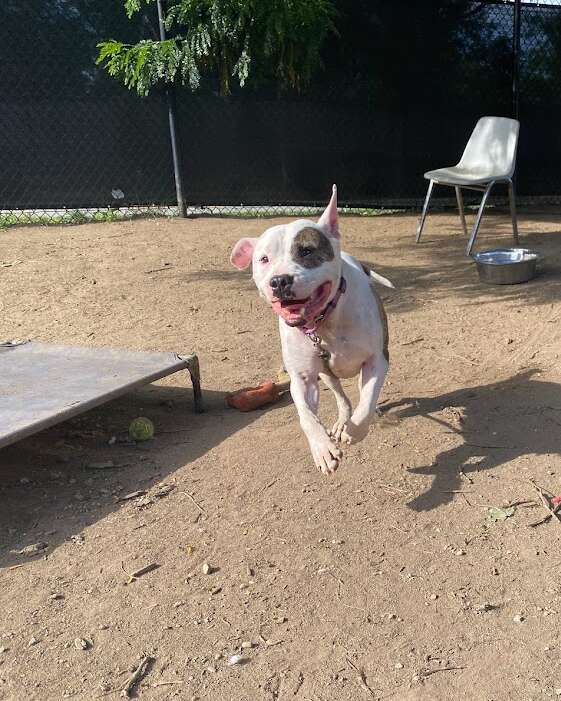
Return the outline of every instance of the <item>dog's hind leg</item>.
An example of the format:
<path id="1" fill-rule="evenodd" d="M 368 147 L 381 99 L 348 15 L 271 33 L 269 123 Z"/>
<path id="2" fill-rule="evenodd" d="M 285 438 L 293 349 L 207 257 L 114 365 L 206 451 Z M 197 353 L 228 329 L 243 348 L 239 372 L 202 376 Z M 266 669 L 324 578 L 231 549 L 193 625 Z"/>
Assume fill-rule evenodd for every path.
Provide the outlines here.
<path id="1" fill-rule="evenodd" d="M 339 442 L 341 438 L 341 434 L 350 418 L 352 413 L 352 407 L 350 402 L 342 387 L 340 380 L 331 373 L 320 373 L 319 376 L 325 385 L 332 391 L 335 396 L 338 410 L 338 418 L 331 430 L 327 433 L 336 441 Z"/>

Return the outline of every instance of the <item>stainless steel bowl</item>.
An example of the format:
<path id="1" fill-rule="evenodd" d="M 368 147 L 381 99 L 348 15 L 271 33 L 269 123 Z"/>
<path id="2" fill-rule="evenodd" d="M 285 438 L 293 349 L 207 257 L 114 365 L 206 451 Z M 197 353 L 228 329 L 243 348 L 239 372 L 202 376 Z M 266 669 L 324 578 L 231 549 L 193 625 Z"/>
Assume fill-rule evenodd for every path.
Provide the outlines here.
<path id="1" fill-rule="evenodd" d="M 506 285 L 523 283 L 533 278 L 536 274 L 536 268 L 540 257 L 537 252 L 522 248 L 506 248 L 478 252 L 473 255 L 481 281 L 490 284 Z"/>

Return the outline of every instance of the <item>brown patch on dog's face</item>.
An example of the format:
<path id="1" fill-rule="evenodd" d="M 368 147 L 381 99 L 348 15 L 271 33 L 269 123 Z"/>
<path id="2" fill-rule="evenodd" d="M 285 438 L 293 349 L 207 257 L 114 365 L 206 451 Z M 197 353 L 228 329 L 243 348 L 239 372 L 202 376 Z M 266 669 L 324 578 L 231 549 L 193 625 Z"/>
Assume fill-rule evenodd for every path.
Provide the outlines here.
<path id="1" fill-rule="evenodd" d="M 315 268 L 320 266 L 325 262 L 333 261 L 334 255 L 333 247 L 327 236 L 320 230 L 311 227 L 307 227 L 300 230 L 295 237 L 291 246 L 291 256 L 294 261 L 305 268 Z"/>

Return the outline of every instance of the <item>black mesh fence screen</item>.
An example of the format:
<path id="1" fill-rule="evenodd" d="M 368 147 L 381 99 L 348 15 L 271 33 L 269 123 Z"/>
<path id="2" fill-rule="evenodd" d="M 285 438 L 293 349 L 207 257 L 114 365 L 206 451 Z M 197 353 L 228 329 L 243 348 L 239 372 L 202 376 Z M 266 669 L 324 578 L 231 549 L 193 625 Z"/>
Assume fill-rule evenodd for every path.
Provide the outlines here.
<path id="1" fill-rule="evenodd" d="M 305 95 L 279 95 L 274 88 L 236 90 L 230 97 L 219 97 L 210 80 L 197 94 L 180 87 L 175 92 L 183 187 L 189 213 L 267 213 L 275 207 L 311 207 L 324 203 L 332 182 L 338 182 L 342 204 L 362 208 L 415 204 L 425 195 L 424 171 L 457 162 L 478 117 L 488 114 L 515 116 L 513 73 L 515 62 L 514 2 L 458 0 L 338 0 L 338 34 L 325 45 L 322 67 Z M 175 190 L 165 96 L 158 93 L 141 99 L 95 67 L 96 43 L 109 37 L 130 41 L 155 34 L 154 6 L 130 23 L 120 2 L 92 0 L 4 0 L 0 5 L 0 140 L 3 146 L 0 173 L 0 225 L 37 218 L 69 221 L 153 211 L 175 211 Z M 561 0 L 521 3 L 518 103 L 521 128 L 516 187 L 520 199 L 561 199 L 561 138 Z"/>

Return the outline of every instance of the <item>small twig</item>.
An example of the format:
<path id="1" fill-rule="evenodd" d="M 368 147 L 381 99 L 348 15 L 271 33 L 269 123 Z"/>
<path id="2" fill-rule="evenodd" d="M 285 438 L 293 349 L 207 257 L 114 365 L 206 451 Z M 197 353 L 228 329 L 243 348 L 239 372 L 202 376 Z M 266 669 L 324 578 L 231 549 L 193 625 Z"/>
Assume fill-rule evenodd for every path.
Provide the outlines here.
<path id="1" fill-rule="evenodd" d="M 178 681 L 164 681 L 156 682 L 150 685 L 151 688 L 155 687 L 171 685 L 182 684 L 184 683 L 183 679 Z"/>
<path id="2" fill-rule="evenodd" d="M 285 641 L 281 639 L 276 641 L 266 640 L 265 643 L 267 647 L 272 647 L 283 643 Z"/>
<path id="3" fill-rule="evenodd" d="M 377 482 L 378 485 L 386 489 L 398 492 L 404 493 L 408 493 L 408 490 L 404 490 L 396 487 L 379 482 Z"/>
<path id="4" fill-rule="evenodd" d="M 347 656 L 346 660 L 353 670 L 358 674 L 362 688 L 368 692 L 373 698 L 376 698 L 376 695 L 372 688 L 369 686 L 366 680 L 366 676 L 363 670 L 358 668 Z"/>
<path id="5" fill-rule="evenodd" d="M 202 514 L 206 515 L 206 514 L 205 510 L 201 507 L 191 494 L 185 491 L 180 492 L 184 494 L 193 502 L 193 503 L 199 510 Z"/>
<path id="6" fill-rule="evenodd" d="M 534 481 L 530 479 L 529 482 L 534 488 L 537 492 L 543 504 L 547 509 L 551 509 L 549 499 L 551 499 L 551 493 L 544 489 L 538 486 Z"/>
<path id="7" fill-rule="evenodd" d="M 399 345 L 403 346 L 406 346 L 414 344 L 424 340 L 424 337 L 419 337 L 409 341 L 403 342 Z"/>
<path id="8" fill-rule="evenodd" d="M 344 586 L 345 585 L 344 581 L 331 572 L 329 569 L 326 569 L 323 573 L 324 573 L 330 576 L 334 579 L 339 583 Z"/>
<path id="9" fill-rule="evenodd" d="M 138 490 L 136 491 L 128 494 L 118 498 L 117 500 L 118 502 L 122 502 L 134 499 L 147 493 L 146 490 Z"/>
<path id="10" fill-rule="evenodd" d="M 460 670 L 466 669 L 465 667 L 453 666 L 445 667 L 432 670 L 422 670 L 419 676 L 426 677 L 436 673 L 449 671 Z"/>
<path id="11" fill-rule="evenodd" d="M 505 504 L 504 504 L 502 508 L 506 508 L 522 506 L 534 507 L 537 506 L 536 502 L 533 500 L 517 500 L 515 501 L 509 502 Z"/>
<path id="12" fill-rule="evenodd" d="M 561 506 L 560 504 L 549 514 L 543 518 L 535 522 L 528 524 L 529 527 L 536 527 L 551 520 L 555 516 L 559 521 L 560 519 L 559 515 L 557 512 Z"/>
<path id="13" fill-rule="evenodd" d="M 130 698 L 131 692 L 138 683 L 145 675 L 148 671 L 149 667 L 156 659 L 150 656 L 145 656 L 142 660 L 137 668 L 122 688 L 120 696 L 126 698 Z"/>
<path id="14" fill-rule="evenodd" d="M 172 265 L 167 265 L 162 267 L 154 269 L 144 271 L 145 274 L 148 274 L 171 269 L 175 266 Z"/>
<path id="15" fill-rule="evenodd" d="M 141 576 L 161 567 L 158 563 L 151 563 L 142 568 L 131 573 L 127 572 L 124 567 L 123 563 L 120 564 L 122 569 L 128 577 L 127 585 L 133 582 Z"/>
<path id="16" fill-rule="evenodd" d="M 546 490 L 544 490 L 533 482 L 533 480 L 529 480 L 529 481 L 537 492 L 540 497 L 540 499 L 545 507 L 550 510 L 550 508 L 549 502 L 546 495 Z"/>
<path id="17" fill-rule="evenodd" d="M 529 527 L 535 527 L 550 520 L 554 516 L 561 524 L 561 517 L 558 512 L 561 508 L 561 503 L 552 508 L 549 502 L 549 499 L 546 495 L 545 491 L 531 480 L 529 480 L 530 483 L 537 492 L 544 507 L 549 513 L 547 516 L 539 521 L 529 524 Z"/>
<path id="18" fill-rule="evenodd" d="M 157 563 L 150 563 L 144 567 L 137 570 L 130 575 L 135 579 L 156 569 L 157 569 L 161 566 Z"/>
<path id="19" fill-rule="evenodd" d="M 293 692 L 293 696 L 297 695 L 302 685 L 304 680 L 304 676 L 302 672 L 299 672 L 298 678 L 297 681 L 297 685 L 294 691 Z"/>

